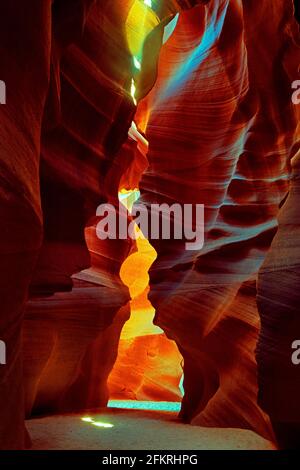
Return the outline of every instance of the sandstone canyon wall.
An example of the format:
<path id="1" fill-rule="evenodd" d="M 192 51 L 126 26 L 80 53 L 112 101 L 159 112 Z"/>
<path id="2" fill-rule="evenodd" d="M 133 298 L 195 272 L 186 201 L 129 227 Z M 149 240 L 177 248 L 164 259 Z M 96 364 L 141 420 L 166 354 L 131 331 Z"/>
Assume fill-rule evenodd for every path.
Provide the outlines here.
<path id="1" fill-rule="evenodd" d="M 278 206 L 288 190 L 289 161 L 299 146 L 299 116 L 291 100 L 291 84 L 299 72 L 299 31 L 293 16 L 292 2 L 279 1 L 275 2 L 231 1 L 209 2 L 205 10 L 200 6 L 181 14 L 175 32 L 162 49 L 159 60 L 157 81 L 149 95 L 139 106 L 137 116 L 141 126 L 145 126 L 149 147 L 148 157 L 149 165 L 141 180 L 142 201 L 149 206 L 153 203 L 205 203 L 205 242 L 202 251 L 186 251 L 183 240 L 150 240 L 159 255 L 150 270 L 151 289 L 149 297 L 156 310 L 155 321 L 178 345 L 184 359 L 185 393 L 180 416 L 196 424 L 240 426 L 254 429 L 266 437 L 270 435 L 266 418 L 256 404 L 256 369 L 254 354 L 259 324 L 255 298 L 255 278 L 276 230 Z"/>
<path id="2" fill-rule="evenodd" d="M 255 278 L 276 231 L 278 206 L 288 190 L 289 161 L 299 147 L 298 109 L 291 103 L 291 83 L 299 77 L 299 35 L 290 1 L 214 0 L 153 2 L 153 9 L 141 5 L 140 0 L 60 0 L 41 2 L 29 0 L 26 11 L 21 1 L 13 0 L 8 6 L 0 5 L 0 18 L 7 18 L 7 26 L 0 31 L 0 45 L 3 56 L 0 76 L 11 90 L 7 107 L 1 107 L 0 199 L 1 237 L 1 339 L 6 340 L 14 365 L 0 377 L 1 395 L 7 403 L 0 426 L 2 448 L 23 447 L 24 441 L 21 354 L 21 325 L 25 309 L 23 334 L 25 407 L 27 417 L 37 413 L 65 411 L 106 405 L 109 395 L 106 381 L 116 360 L 122 327 L 134 310 L 141 316 L 155 307 L 155 326 L 137 328 L 121 338 L 119 359 L 110 379 L 110 390 L 119 398 L 180 400 L 178 385 L 181 374 L 181 354 L 184 360 L 184 395 L 180 417 L 196 424 L 212 426 L 236 426 L 252 429 L 270 438 L 269 421 L 256 404 L 256 370 L 254 352 L 259 326 L 255 297 Z M 99 240 L 96 235 L 96 209 L 103 201 L 118 205 L 118 191 L 140 188 L 142 202 L 149 207 L 153 203 L 205 204 L 205 243 L 202 251 L 187 251 L 183 240 L 150 240 L 151 245 L 138 246 L 131 240 Z M 124 277 L 124 262 L 135 263 L 137 250 L 141 250 L 143 281 L 134 293 L 134 267 Z M 165 28 L 179 11 L 174 33 L 165 40 Z M 134 68 L 133 53 L 141 61 L 141 71 Z M 155 257 L 150 273 L 149 305 L 147 270 Z M 131 130 L 133 118 L 138 130 Z M 156 362 L 148 361 L 152 353 Z"/>

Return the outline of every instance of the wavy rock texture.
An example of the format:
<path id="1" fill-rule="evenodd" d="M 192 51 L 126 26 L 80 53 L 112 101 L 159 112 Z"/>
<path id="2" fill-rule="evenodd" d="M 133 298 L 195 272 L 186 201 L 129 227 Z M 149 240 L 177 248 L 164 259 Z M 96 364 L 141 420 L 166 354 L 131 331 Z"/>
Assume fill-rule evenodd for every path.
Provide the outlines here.
<path id="1" fill-rule="evenodd" d="M 19 448 L 24 446 L 22 382 L 20 343 L 22 319 L 29 283 L 31 300 L 27 305 L 25 315 L 25 393 L 27 413 L 64 408 L 64 398 L 80 374 L 80 363 L 88 354 L 88 348 L 95 339 L 99 351 L 109 342 L 109 350 L 99 356 L 103 361 L 102 377 L 103 387 L 99 386 L 97 400 L 104 404 L 107 398 L 105 381 L 117 349 L 118 336 L 121 326 L 117 325 L 108 338 L 104 335 L 98 340 L 99 332 L 109 327 L 115 316 L 121 325 L 127 319 L 128 310 L 120 308 L 129 301 L 128 291 L 119 278 L 119 269 L 131 246 L 127 243 L 99 247 L 92 221 L 97 205 L 106 199 L 104 181 L 116 153 L 126 138 L 135 109 L 129 90 L 131 59 L 121 27 L 126 19 L 126 7 L 120 10 L 122 14 L 107 2 L 93 2 L 89 0 L 44 2 L 32 0 L 26 6 L 26 12 L 17 0 L 1 7 L 1 18 L 5 20 L 5 26 L 1 27 L 1 45 L 2 57 L 1 76 L 6 82 L 8 93 L 8 105 L 1 108 L 1 226 L 5 227 L 1 234 L 1 337 L 7 344 L 9 366 L 1 368 L 1 404 L 0 446 L 4 448 Z M 77 394 L 78 406 L 85 406 L 93 393 L 87 383 Z M 72 281 L 71 276 L 91 265 L 91 270 L 80 274 L 80 279 Z M 44 221 L 44 236 L 41 250 L 42 217 Z M 100 45 L 108 51 L 104 57 Z M 114 179 L 118 187 L 118 173 Z M 32 276 L 38 253 L 38 262 Z"/>
<path id="2" fill-rule="evenodd" d="M 258 379 L 260 388 L 259 399 L 260 406 L 267 411 L 273 421 L 299 424 L 300 419 L 297 393 L 300 383 L 299 369 L 292 356 L 295 351 L 292 347 L 295 341 L 299 342 L 299 267 L 300 263 L 299 252 L 299 236 L 300 224 L 298 208 L 299 204 L 299 189 L 300 151 L 292 160 L 292 175 L 289 194 L 280 211 L 278 217 L 279 226 L 269 251 L 259 272 L 258 283 L 258 306 L 261 319 L 261 327 L 257 349 Z M 282 437 L 282 442 L 297 442 L 299 438 L 298 431 L 294 431 L 294 437 L 286 433 Z"/>
<path id="3" fill-rule="evenodd" d="M 28 414 L 104 405 L 108 400 L 107 378 L 115 362 L 122 328 L 129 316 L 130 290 L 132 316 L 121 336 L 118 361 L 108 383 L 114 397 L 179 400 L 180 352 L 184 359 L 185 389 L 181 417 L 197 424 L 248 427 L 269 437 L 268 421 L 256 404 L 254 349 L 258 330 L 258 317 L 255 302 L 255 278 L 275 231 L 278 205 L 287 190 L 287 160 L 293 155 L 296 130 L 296 115 L 290 99 L 290 82 L 298 78 L 299 51 L 294 43 L 297 33 L 290 3 L 247 0 L 183 0 L 153 1 L 153 10 L 134 0 L 82 0 L 28 1 L 25 8 L 18 0 L 0 6 L 0 16 L 6 23 L 0 28 L 1 76 L 9 91 L 7 107 L 1 106 L 0 200 L 1 300 L 0 338 L 7 343 L 9 367 L 0 369 L 1 415 L 0 448 L 21 448 L 24 444 L 21 356 L 20 344 L 23 313 L 26 303 L 24 337 L 25 407 Z M 146 300 L 150 245 L 137 246 L 129 241 L 100 241 L 96 236 L 96 208 L 104 200 L 117 205 L 119 188 L 135 189 L 144 171 L 140 186 L 143 202 L 205 203 L 206 209 L 206 242 L 202 252 L 185 251 L 183 241 L 152 242 L 158 256 L 150 271 L 151 289 L 149 297 L 156 310 L 155 328 L 149 324 L 154 309 Z M 134 286 L 133 275 L 137 249 L 140 255 L 142 285 Z M 128 374 L 128 363 L 137 357 L 141 360 Z M 180 12 L 178 22 L 172 35 L 174 15 Z M 131 124 L 140 100 L 136 117 L 137 129 Z M 161 329 L 178 344 L 168 342 Z M 133 55 L 142 68 L 134 66 Z"/>
<path id="4" fill-rule="evenodd" d="M 117 154 L 125 140 L 135 111 L 130 89 L 133 66 L 124 26 L 134 1 L 59 0 L 40 2 L 32 0 L 26 4 L 26 11 L 19 0 L 1 4 L 1 18 L 5 24 L 1 25 L 1 78 L 8 87 L 7 106 L 1 106 L 1 228 L 1 318 L 0 333 L 7 346 L 9 366 L 0 370 L 1 403 L 0 446 L 4 448 L 18 448 L 24 445 L 21 351 L 20 345 L 23 313 L 29 288 L 30 298 L 25 315 L 25 385 L 27 413 L 64 407 L 64 398 L 71 386 L 78 391 L 71 396 L 78 398 L 78 406 L 106 402 L 107 394 L 104 383 L 116 355 L 119 332 L 128 315 L 125 305 L 129 299 L 128 291 L 119 278 L 120 266 L 132 247 L 130 243 L 100 243 L 95 236 L 95 210 L 100 203 L 108 199 L 116 202 L 120 179 L 138 151 L 136 142 L 132 140 L 125 145 L 121 156 Z M 95 371 L 90 371 L 89 345 L 104 362 L 97 381 L 92 381 Z M 115 328 L 109 328 L 115 317 Z M 106 334 L 98 336 L 106 328 Z M 99 359 L 94 366 L 99 368 Z M 76 281 L 71 279 L 77 273 Z M 42 221 L 44 232 L 42 241 Z"/>
<path id="5" fill-rule="evenodd" d="M 58 1 L 53 4 L 53 34 L 50 89 L 46 105 L 42 135 L 41 194 L 44 224 L 44 239 L 30 289 L 31 299 L 25 311 L 25 397 L 27 414 L 105 405 L 108 398 L 106 380 L 116 358 L 121 328 L 129 316 L 128 291 L 119 276 L 119 271 L 128 254 L 136 249 L 130 240 L 102 241 L 97 238 L 95 228 L 98 220 L 95 216 L 98 204 L 108 201 L 117 205 L 119 188 L 123 186 L 134 188 L 146 165 L 147 142 L 136 129 L 128 133 L 136 108 L 130 92 L 134 75 L 132 54 L 137 54 L 143 65 L 142 52 L 144 40 L 149 36 L 148 47 L 154 48 L 149 63 L 151 81 L 148 76 L 141 74 L 139 88 L 145 95 L 156 77 L 154 70 L 162 40 L 162 24 L 179 9 L 171 2 L 156 13 L 139 1 L 96 2 L 80 1 L 76 10 L 72 2 Z M 178 384 L 180 377 L 180 356 L 174 345 L 167 347 L 165 337 L 154 336 L 151 343 L 166 355 L 167 365 L 172 355 L 174 374 L 170 374 L 170 396 L 174 399 L 179 395 Z M 134 390 L 134 382 L 139 378 L 140 397 L 144 396 L 141 390 L 148 364 L 142 363 L 130 388 Z M 158 384 L 164 368 L 162 363 L 158 372 L 154 366 L 158 391 L 154 392 L 155 397 L 165 389 Z M 139 350 L 149 357 L 151 346 L 141 336 Z M 118 381 L 124 381 L 124 374 L 117 371 Z M 188 9 L 191 4 L 183 2 Z"/>
<path id="6" fill-rule="evenodd" d="M 6 82 L 7 96 L 7 104 L 0 106 L 0 216 L 1 223 L 0 242 L 0 339 L 5 341 L 7 350 L 7 364 L 0 367 L 0 449 L 15 449 L 24 446 L 25 436 L 22 388 L 21 330 L 23 310 L 32 273 L 41 241 L 42 234 L 41 211 L 39 197 L 39 166 L 41 123 L 48 87 L 48 78 L 50 46 L 50 0 L 43 2 L 33 0 L 25 4 L 17 1 L 1 2 L 0 9 L 1 26 L 0 31 L 0 47 L 1 53 L 0 76 Z"/>
<path id="7" fill-rule="evenodd" d="M 130 127 L 135 107 L 128 90 L 130 80 L 131 60 L 121 28 L 125 20 L 126 10 L 121 10 L 122 15 L 115 15 L 117 6 L 95 1 L 86 17 L 86 10 L 91 2 L 79 2 L 80 8 L 76 11 L 73 3 L 55 2 L 53 8 L 52 80 L 45 113 L 42 139 L 41 194 L 44 222 L 44 241 L 30 289 L 31 299 L 26 308 L 25 317 L 25 381 L 27 414 L 104 405 L 107 400 L 106 379 L 116 356 L 120 329 L 128 317 L 128 290 L 119 277 L 120 268 L 131 247 L 130 241 L 99 241 L 95 233 L 97 205 L 109 199 L 116 200 L 119 180 L 126 168 L 126 158 L 122 165 L 113 163 Z M 114 165 L 114 183 L 106 191 L 105 180 Z M 91 356 L 97 358 L 98 375 L 96 379 Z"/>
<path id="8" fill-rule="evenodd" d="M 131 254 L 122 265 L 120 275 L 125 285 L 128 285 L 131 297 L 130 307 L 131 313 L 129 321 L 125 324 L 120 337 L 117 360 L 109 377 L 108 383 L 111 399 L 122 399 L 170 401 L 180 401 L 182 397 L 179 385 L 182 375 L 182 358 L 174 342 L 168 340 L 162 330 L 158 327 L 153 325 L 154 309 L 147 297 L 149 290 L 149 280 L 148 271 L 156 256 L 155 251 L 147 239 L 139 238 L 136 242 L 137 251 Z"/>
<path id="9" fill-rule="evenodd" d="M 181 14 L 174 33 L 162 49 L 159 61 L 157 81 L 149 96 L 139 104 L 138 121 L 149 143 L 149 167 L 141 179 L 142 202 L 149 205 L 154 202 L 205 203 L 205 246 L 200 252 L 185 250 L 183 241 L 151 241 L 159 255 L 150 270 L 151 288 L 149 297 L 156 310 L 155 322 L 176 342 L 184 358 L 185 392 L 181 414 L 183 418 L 197 424 L 248 427 L 266 436 L 270 436 L 268 421 L 256 404 L 256 373 L 254 353 L 259 325 L 255 299 L 255 277 L 276 230 L 278 207 L 288 188 L 288 161 L 295 151 L 294 143 L 298 135 L 296 110 L 291 101 L 291 82 L 297 78 L 300 55 L 295 41 L 300 39 L 293 16 L 292 3 L 279 0 L 275 2 L 231 1 L 211 1 L 205 9 L 201 6 Z"/>
<path id="10" fill-rule="evenodd" d="M 133 187 L 146 166 L 146 141 L 137 130 L 127 138 L 136 108 L 133 97 L 130 93 L 132 78 L 134 74 L 132 52 L 139 54 L 145 38 L 160 22 L 162 18 L 169 17 L 174 9 L 172 3 L 159 16 L 141 2 L 119 0 L 115 2 L 83 0 L 77 2 L 77 9 L 73 1 L 56 0 L 52 7 L 52 33 L 50 86 L 43 118 L 41 158 L 41 201 L 43 213 L 44 237 L 30 289 L 30 299 L 25 310 L 25 401 L 27 414 L 104 405 L 108 398 L 106 380 L 116 358 L 121 328 L 129 315 L 129 292 L 118 274 L 123 262 L 135 247 L 130 240 L 98 240 L 95 229 L 99 218 L 95 216 L 98 205 L 107 201 L 117 206 L 119 187 Z M 158 51 L 161 44 L 159 32 L 150 39 Z M 138 162 L 134 170 L 131 165 L 134 161 Z M 145 20 L 141 27 L 141 14 Z"/>

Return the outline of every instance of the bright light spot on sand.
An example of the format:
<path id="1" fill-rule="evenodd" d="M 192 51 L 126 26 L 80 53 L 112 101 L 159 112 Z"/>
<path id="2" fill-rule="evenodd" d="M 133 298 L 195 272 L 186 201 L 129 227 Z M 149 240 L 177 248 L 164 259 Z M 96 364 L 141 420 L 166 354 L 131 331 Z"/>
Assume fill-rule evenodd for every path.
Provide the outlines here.
<path id="1" fill-rule="evenodd" d="M 98 422 L 99 421 L 95 422 L 92 422 L 93 425 L 99 427 L 107 428 L 111 428 L 115 426 L 114 425 L 110 423 Z"/>
<path id="2" fill-rule="evenodd" d="M 110 400 L 108 403 L 108 407 L 113 408 L 128 409 L 143 410 L 160 411 L 175 412 L 179 412 L 181 408 L 181 402 L 163 402 L 143 401 L 139 401 L 131 400 L 127 401 L 119 400 Z"/>
<path id="3" fill-rule="evenodd" d="M 88 417 L 84 417 L 80 419 L 85 422 L 91 422 L 89 423 L 93 422 L 92 418 Z"/>
<path id="4" fill-rule="evenodd" d="M 90 423 L 91 424 L 97 427 L 107 428 L 111 428 L 115 426 L 113 424 L 99 421 L 95 421 L 93 418 L 89 417 L 84 417 L 80 419 L 82 420 L 81 421 Z"/>

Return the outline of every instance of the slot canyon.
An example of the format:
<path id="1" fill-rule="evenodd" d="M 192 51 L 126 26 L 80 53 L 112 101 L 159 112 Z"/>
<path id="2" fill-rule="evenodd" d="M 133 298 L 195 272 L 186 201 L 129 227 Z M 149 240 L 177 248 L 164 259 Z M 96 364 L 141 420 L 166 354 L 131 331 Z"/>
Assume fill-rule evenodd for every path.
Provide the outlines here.
<path id="1" fill-rule="evenodd" d="M 276 443 L 270 417 L 279 406 L 283 413 L 275 417 L 282 421 L 293 406 L 292 389 L 300 389 L 300 371 L 279 368 L 277 379 L 265 356 L 264 341 L 269 335 L 267 314 L 286 302 L 284 295 L 297 301 L 296 272 L 300 264 L 297 170 L 300 162 L 300 106 L 292 101 L 293 83 L 300 79 L 300 37 L 293 0 L 26 0 L 9 0 L 0 3 L 0 78 L 5 84 L 6 99 L 0 106 L 0 339 L 7 355 L 0 365 L 0 449 L 128 449 L 132 448 L 175 449 L 276 449 Z M 111 203 L 122 221 L 135 223 L 131 213 L 137 202 L 150 210 L 153 204 L 204 205 L 204 247 L 187 251 L 185 239 L 146 236 L 136 224 L 135 237 L 97 236 L 98 206 Z M 300 339 L 300 323 L 294 322 L 295 339 Z M 268 274 L 274 267 L 274 286 L 270 287 Z M 291 410 L 300 425 L 300 407 Z M 277 275 L 283 265 L 291 276 Z M 291 386 L 291 370 L 296 375 Z"/>

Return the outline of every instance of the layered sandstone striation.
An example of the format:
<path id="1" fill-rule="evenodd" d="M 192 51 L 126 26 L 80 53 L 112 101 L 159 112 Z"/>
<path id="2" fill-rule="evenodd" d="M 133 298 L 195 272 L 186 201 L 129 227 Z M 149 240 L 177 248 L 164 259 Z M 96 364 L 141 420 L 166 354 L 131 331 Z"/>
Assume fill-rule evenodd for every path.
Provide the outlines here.
<path id="1" fill-rule="evenodd" d="M 137 117 L 149 143 L 148 159 L 149 165 L 141 180 L 142 202 L 149 206 L 153 203 L 205 204 L 205 244 L 201 251 L 187 251 L 182 240 L 150 240 L 158 254 L 150 270 L 150 299 L 156 310 L 155 321 L 177 344 L 184 358 L 185 392 L 181 414 L 182 418 L 197 424 L 248 427 L 266 436 L 270 436 L 268 421 L 256 404 L 256 369 L 254 352 L 259 326 L 255 297 L 255 278 L 276 230 L 278 206 L 288 190 L 289 162 L 299 144 L 297 109 L 291 101 L 291 84 L 297 78 L 300 59 L 298 27 L 293 16 L 293 3 L 280 0 L 275 2 L 233 1 L 212 1 L 204 8 L 200 6 L 180 14 L 177 26 L 172 36 L 162 48 L 159 60 L 157 81 L 151 92 L 139 105 Z"/>
<path id="2" fill-rule="evenodd" d="M 44 238 L 30 288 L 30 298 L 25 310 L 25 403 L 27 416 L 38 413 L 61 411 L 106 405 L 109 396 L 106 382 L 117 355 L 120 332 L 129 315 L 129 294 L 126 279 L 121 279 L 119 273 L 124 260 L 137 249 L 131 240 L 99 240 L 96 235 L 96 211 L 99 204 L 108 202 L 118 206 L 118 193 L 121 188 L 135 188 L 147 164 L 147 142 L 137 129 L 131 127 L 136 108 L 131 84 L 134 77 L 139 95 L 146 94 L 156 80 L 155 67 L 162 42 L 163 27 L 181 7 L 190 8 L 189 2 L 179 5 L 171 2 L 158 6 L 154 11 L 139 1 L 97 2 L 79 2 L 77 12 L 71 2 L 55 1 L 52 7 L 53 22 L 50 76 L 50 85 L 43 118 L 41 158 L 41 201 L 43 213 Z M 163 334 L 157 335 L 152 325 L 147 333 L 148 341 L 137 330 L 133 335 L 139 337 L 140 346 L 131 353 L 149 357 L 154 349 L 166 355 L 165 364 L 171 363 L 173 372 L 169 378 L 170 385 L 161 386 L 159 382 L 163 373 L 163 364 L 157 369 L 161 356 L 156 352 L 155 378 L 157 391 L 141 392 L 149 363 L 142 361 L 140 371 L 128 386 L 130 393 L 139 398 L 161 396 L 170 388 L 168 398 L 180 399 L 178 386 L 181 375 L 180 355 L 174 343 L 170 346 Z M 136 311 L 144 323 L 143 332 L 147 321 L 146 284 L 142 294 L 142 307 Z M 122 359 L 115 372 L 115 380 L 122 384 L 125 379 Z M 142 71 L 138 76 L 134 70 L 133 53 L 140 57 Z M 119 385 L 111 386 L 111 396 L 118 396 Z M 151 55 L 144 53 L 147 47 L 154 51 Z"/>
<path id="3" fill-rule="evenodd" d="M 276 230 L 278 206 L 288 190 L 289 162 L 300 145 L 297 109 L 291 101 L 291 83 L 299 78 L 299 33 L 293 16 L 292 1 L 216 0 L 182 0 L 152 1 L 152 9 L 140 0 L 80 0 L 28 1 L 25 8 L 19 0 L 0 6 L 0 17 L 6 20 L 0 31 L 0 77 L 7 86 L 7 105 L 1 105 L 0 156 L 0 278 L 0 339 L 7 343 L 8 366 L 0 369 L 1 414 L 0 429 L 0 448 L 22 448 L 25 440 L 23 390 L 27 415 L 105 406 L 110 395 L 117 398 L 180 400 L 181 358 L 184 362 L 184 390 L 181 418 L 194 424 L 248 428 L 270 438 L 269 421 L 256 404 L 256 371 L 254 352 L 259 326 L 255 295 L 257 274 Z M 152 248 L 145 240 L 135 244 L 132 240 L 99 240 L 96 234 L 98 204 L 108 202 L 118 207 L 118 191 L 140 188 L 140 201 L 149 207 L 153 203 L 205 204 L 205 243 L 202 251 L 186 251 L 185 240 L 150 240 Z M 23 324 L 24 374 L 22 370 L 21 338 Z M 151 263 L 149 300 L 148 271 Z M 155 325 L 150 322 L 156 308 Z"/>

